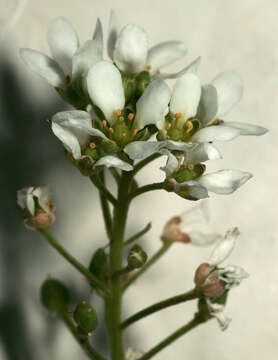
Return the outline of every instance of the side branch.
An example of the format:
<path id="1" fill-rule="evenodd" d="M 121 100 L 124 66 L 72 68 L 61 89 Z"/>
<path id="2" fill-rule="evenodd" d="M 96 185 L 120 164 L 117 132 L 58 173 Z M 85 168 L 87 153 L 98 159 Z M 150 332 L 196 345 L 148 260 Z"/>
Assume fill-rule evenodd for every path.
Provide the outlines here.
<path id="1" fill-rule="evenodd" d="M 165 189 L 165 183 L 163 182 L 159 182 L 161 183 L 156 183 L 150 184 L 140 187 L 131 193 L 128 197 L 128 199 L 129 201 L 138 196 L 144 193 L 151 191 L 157 190 L 161 190 Z"/>
<path id="2" fill-rule="evenodd" d="M 117 201 L 116 199 L 111 193 L 105 186 L 98 176 L 94 175 L 92 176 L 90 176 L 91 182 L 98 188 L 102 195 L 106 197 L 114 206 L 117 205 Z"/>
<path id="3" fill-rule="evenodd" d="M 156 312 L 164 309 L 168 307 L 182 303 L 191 300 L 198 298 L 199 294 L 198 290 L 194 289 L 190 291 L 189 292 L 178 295 L 162 301 L 152 305 L 140 311 L 128 318 L 121 324 L 121 328 L 123 329 L 127 327 L 135 322 Z"/>
<path id="4" fill-rule="evenodd" d="M 82 274 L 85 276 L 89 282 L 96 287 L 107 293 L 107 290 L 105 285 L 96 277 L 83 265 L 63 248 L 51 233 L 50 230 L 46 229 L 47 230 L 40 230 L 40 232 L 47 240 L 50 245 L 54 248 L 74 267 Z"/>
<path id="5" fill-rule="evenodd" d="M 124 245 L 128 245 L 135 241 L 139 238 L 141 237 L 151 229 L 151 222 L 149 222 L 141 231 L 132 236 L 124 242 Z"/>
<path id="6" fill-rule="evenodd" d="M 137 174 L 140 170 L 154 160 L 160 157 L 162 155 L 157 153 L 155 154 L 153 154 L 137 163 L 134 167 L 133 174 L 133 176 Z"/>

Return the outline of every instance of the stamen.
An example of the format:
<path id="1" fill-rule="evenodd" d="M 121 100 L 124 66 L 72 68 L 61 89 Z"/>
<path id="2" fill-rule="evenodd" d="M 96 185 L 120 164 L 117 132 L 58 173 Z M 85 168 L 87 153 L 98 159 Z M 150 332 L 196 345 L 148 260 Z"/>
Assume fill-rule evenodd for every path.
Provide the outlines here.
<path id="1" fill-rule="evenodd" d="M 113 134 L 114 134 L 114 129 L 110 127 L 109 130 L 110 133 Z"/>
<path id="2" fill-rule="evenodd" d="M 134 138 L 137 134 L 138 130 L 137 127 L 135 130 L 134 128 L 133 134 Z"/>
<path id="3" fill-rule="evenodd" d="M 186 132 L 187 134 L 190 133 L 190 132 L 193 128 L 194 127 L 192 122 L 188 120 L 186 123 L 186 129 L 187 127 Z"/>
<path id="4" fill-rule="evenodd" d="M 121 135 L 123 137 L 127 136 L 125 135 L 127 134 L 123 132 Z"/>
<path id="5" fill-rule="evenodd" d="M 171 123 L 167 123 L 166 128 L 166 130 L 169 130 L 172 126 L 172 124 Z"/>
<path id="6" fill-rule="evenodd" d="M 180 119 L 178 118 L 182 117 L 182 113 L 180 112 L 178 113 L 177 113 L 174 115 L 175 119 Z"/>
<path id="7" fill-rule="evenodd" d="M 134 116 L 133 112 L 132 114 L 131 112 L 128 116 L 129 121 L 130 120 L 133 120 Z"/>
<path id="8" fill-rule="evenodd" d="M 193 170 L 194 168 L 194 164 L 188 164 L 187 166 L 189 170 Z"/>
<path id="9" fill-rule="evenodd" d="M 89 142 L 89 146 L 91 149 L 95 149 L 96 147 L 95 143 L 91 142 L 90 144 Z"/>
<path id="10" fill-rule="evenodd" d="M 150 71 L 151 70 L 151 66 L 149 65 L 147 65 L 146 68 L 147 71 Z"/>
<path id="11" fill-rule="evenodd" d="M 107 121 L 105 120 L 104 120 L 102 121 L 103 125 L 104 129 L 107 125 Z"/>
<path id="12" fill-rule="evenodd" d="M 117 109 L 119 110 L 116 110 L 116 114 L 118 117 L 121 116 L 122 112 L 121 109 Z"/>
<path id="13" fill-rule="evenodd" d="M 119 119 L 120 121 L 124 121 L 124 117 L 122 116 L 120 116 Z"/>

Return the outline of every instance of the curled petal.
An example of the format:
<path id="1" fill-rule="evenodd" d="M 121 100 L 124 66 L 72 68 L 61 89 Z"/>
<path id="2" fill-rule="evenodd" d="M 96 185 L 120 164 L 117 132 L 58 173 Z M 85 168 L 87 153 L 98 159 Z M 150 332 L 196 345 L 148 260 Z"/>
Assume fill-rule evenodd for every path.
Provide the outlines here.
<path id="1" fill-rule="evenodd" d="M 198 76 L 192 73 L 187 73 L 178 79 L 174 87 L 172 97 L 170 103 L 170 109 L 173 114 L 182 113 L 187 119 L 196 116 L 197 110 L 199 104 L 201 93 L 201 85 L 200 80 Z"/>
<path id="2" fill-rule="evenodd" d="M 72 58 L 74 54 L 77 50 L 79 46 L 79 40 L 76 32 L 72 25 L 63 17 L 58 17 L 51 22 L 48 29 L 48 41 L 50 49 L 54 59 L 60 64 L 64 71 L 66 75 L 71 75 L 72 69 Z"/>
<path id="3" fill-rule="evenodd" d="M 103 29 L 102 24 L 100 20 L 101 19 L 97 19 L 96 25 L 93 36 L 93 40 L 95 40 L 97 45 L 100 50 L 101 54 L 101 58 L 103 55 Z"/>
<path id="4" fill-rule="evenodd" d="M 124 107 L 125 101 L 124 90 L 123 88 L 121 75 L 119 71 L 111 62 L 105 61 L 100 61 L 92 67 L 88 73 L 87 78 L 87 86 L 90 97 L 94 104 L 100 108 L 104 114 L 107 120 L 112 124 L 114 119 L 115 111 Z"/>
<path id="5" fill-rule="evenodd" d="M 17 202 L 19 206 L 23 209 L 27 209 L 30 213 L 30 214 L 34 216 L 35 214 L 35 202 L 33 196 L 34 187 L 27 187 L 22 189 L 17 192 Z"/>
<path id="6" fill-rule="evenodd" d="M 202 91 L 201 96 L 198 112 L 198 117 L 201 121 L 203 126 L 207 125 L 209 123 L 216 118 L 218 111 L 218 100 L 216 88 L 212 85 L 206 85 L 202 87 Z"/>
<path id="7" fill-rule="evenodd" d="M 239 232 L 238 228 L 235 227 L 227 231 L 223 240 L 219 241 L 216 245 L 211 254 L 208 263 L 212 266 L 216 266 L 223 262 L 223 261 L 229 257 L 235 246 L 236 240 L 240 233 Z"/>
<path id="8" fill-rule="evenodd" d="M 216 233 L 206 234 L 201 232 L 195 231 L 193 231 L 189 233 L 190 241 L 193 245 L 198 246 L 208 246 L 220 240 L 222 237 L 220 234 Z"/>
<path id="9" fill-rule="evenodd" d="M 178 78 L 182 76 L 186 73 L 191 73 L 196 74 L 199 68 L 201 60 L 201 57 L 198 57 L 191 63 L 187 66 L 181 70 L 175 73 L 159 73 L 154 76 L 155 78 L 168 79 L 174 79 Z"/>
<path id="10" fill-rule="evenodd" d="M 226 125 L 233 128 L 240 130 L 240 135 L 247 136 L 259 136 L 263 135 L 268 132 L 268 129 L 265 128 L 260 126 L 253 125 L 248 123 L 234 122 L 225 122 Z"/>
<path id="11" fill-rule="evenodd" d="M 216 147 L 211 144 L 207 143 L 200 143 L 195 147 L 185 153 L 185 162 L 188 164 L 196 164 L 207 161 L 208 160 L 221 159 L 222 157 L 221 153 L 219 151 Z"/>
<path id="12" fill-rule="evenodd" d="M 113 9 L 112 9 L 110 13 L 109 26 L 109 31 L 107 43 L 107 51 L 109 56 L 113 61 L 113 57 L 115 46 L 119 32 L 118 25 L 115 13 Z"/>
<path id="13" fill-rule="evenodd" d="M 208 189 L 208 190 L 218 194 L 230 194 L 232 193 L 248 181 L 252 176 L 252 174 L 238 170 L 226 169 L 228 170 L 221 170 L 217 172 L 208 174 L 202 176 L 198 179 L 199 183 Z"/>
<path id="14" fill-rule="evenodd" d="M 136 118 L 135 120 L 139 129 L 141 129 L 145 126 L 149 124 L 155 124 L 159 121 L 164 118 L 165 114 L 165 110 L 167 110 L 171 94 L 168 85 L 162 80 L 153 80 L 147 87 L 140 98 L 137 102 L 136 107 Z"/>
<path id="15" fill-rule="evenodd" d="M 108 155 L 103 157 L 96 162 L 94 166 L 106 166 L 107 168 L 114 167 L 124 171 L 132 171 L 133 169 L 133 167 L 129 164 L 114 156 Z"/>
<path id="16" fill-rule="evenodd" d="M 192 198 L 197 200 L 199 199 L 203 199 L 209 197 L 207 189 L 196 181 L 191 180 L 181 183 L 176 183 L 174 187 L 174 193 L 175 191 L 178 195 L 183 196 L 184 193 L 186 193 L 186 196 L 190 196 Z"/>
<path id="17" fill-rule="evenodd" d="M 232 140 L 237 137 L 241 134 L 240 129 L 224 125 L 214 125 L 212 126 L 206 127 L 201 129 L 195 133 L 192 137 L 192 141 L 197 142 L 204 142 L 223 141 L 228 141 Z"/>
<path id="18" fill-rule="evenodd" d="M 233 265 L 229 265 L 223 269 L 219 269 L 218 271 L 220 279 L 225 283 L 225 287 L 226 289 L 230 289 L 239 285 L 243 279 L 249 278 L 249 274 L 241 267 Z"/>
<path id="19" fill-rule="evenodd" d="M 97 40 L 88 40 L 77 50 L 72 59 L 72 71 L 73 77 L 74 79 L 80 76 L 85 76 L 92 66 L 96 64 L 98 62 L 102 60 L 102 48 L 99 44 Z"/>
<path id="20" fill-rule="evenodd" d="M 183 42 L 179 41 L 167 41 L 158 44 L 152 47 L 148 52 L 147 60 L 147 64 L 150 68 L 150 73 L 155 74 L 159 69 L 172 63 L 178 60 L 186 55 L 187 51 Z"/>
<path id="21" fill-rule="evenodd" d="M 225 306 L 221 304 L 216 303 L 212 303 L 208 298 L 206 299 L 210 315 L 216 318 L 221 329 L 223 331 L 227 329 L 231 321 L 231 319 L 224 314 L 224 310 Z"/>
<path id="22" fill-rule="evenodd" d="M 225 72 L 220 74 L 212 81 L 212 85 L 216 88 L 218 97 L 218 116 L 223 116 L 227 114 L 240 100 L 243 94 L 243 84 L 241 79 L 236 73 L 232 72 Z"/>
<path id="23" fill-rule="evenodd" d="M 60 88 L 64 87 L 66 83 L 65 76 L 62 69 L 57 62 L 52 59 L 46 55 L 39 52 L 31 49 L 24 48 L 20 50 L 20 55 L 25 63 L 31 70 L 35 72 L 47 81 L 51 85 L 56 88 Z"/>
<path id="24" fill-rule="evenodd" d="M 159 151 L 162 155 L 166 155 L 168 156 L 166 166 L 159 168 L 166 173 L 166 177 L 169 177 L 178 167 L 178 161 L 176 157 L 167 149 L 162 149 Z"/>
<path id="25" fill-rule="evenodd" d="M 122 29 L 118 37 L 115 47 L 113 58 L 120 70 L 135 73 L 141 72 L 145 69 L 148 47 L 148 40 L 146 32 L 137 25 L 129 24 Z"/>

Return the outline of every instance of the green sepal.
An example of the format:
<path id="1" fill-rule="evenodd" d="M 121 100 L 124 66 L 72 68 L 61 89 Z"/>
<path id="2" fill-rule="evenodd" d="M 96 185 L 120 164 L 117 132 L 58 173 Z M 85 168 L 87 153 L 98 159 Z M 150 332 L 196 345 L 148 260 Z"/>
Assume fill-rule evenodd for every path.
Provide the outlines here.
<path id="1" fill-rule="evenodd" d="M 78 304 L 73 314 L 73 317 L 79 328 L 87 334 L 93 331 L 97 328 L 98 324 L 98 320 L 97 315 L 93 307 L 89 304 L 85 302 L 81 302 L 83 303 Z"/>
<path id="2" fill-rule="evenodd" d="M 189 169 L 188 167 L 183 167 L 173 173 L 173 174 L 169 177 L 174 179 L 179 183 L 183 183 L 183 182 L 192 180 L 196 179 L 202 175 L 204 173 L 206 168 L 204 164 L 196 164 L 193 169 Z"/>
<path id="3" fill-rule="evenodd" d="M 137 82 L 136 93 L 136 97 L 138 98 L 142 95 L 146 88 L 149 84 L 151 82 L 151 78 L 149 73 L 148 71 L 144 71 L 139 74 L 138 74 L 136 78 Z"/>
<path id="4" fill-rule="evenodd" d="M 141 267 L 145 264 L 148 258 L 148 256 L 146 252 L 138 245 L 136 243 L 130 250 L 128 254 L 127 260 L 128 264 L 128 268 L 129 270 L 133 270 Z"/>
<path id="5" fill-rule="evenodd" d="M 89 176 L 93 175 L 94 172 L 95 174 L 95 170 L 93 167 L 95 163 L 95 162 L 91 157 L 87 155 L 83 155 L 78 161 L 77 167 L 84 176 Z"/>
<path id="6" fill-rule="evenodd" d="M 55 279 L 48 279 L 42 284 L 40 293 L 41 295 L 41 300 L 42 304 L 49 310 L 58 312 L 59 313 L 66 311 L 68 305 L 69 305 L 71 298 L 70 300 L 70 295 L 69 291 L 65 285 L 60 281 Z"/>
<path id="7" fill-rule="evenodd" d="M 125 96 L 126 103 L 128 103 L 134 96 L 136 92 L 137 86 L 136 79 L 134 75 L 126 73 L 122 73 L 122 79 Z"/>

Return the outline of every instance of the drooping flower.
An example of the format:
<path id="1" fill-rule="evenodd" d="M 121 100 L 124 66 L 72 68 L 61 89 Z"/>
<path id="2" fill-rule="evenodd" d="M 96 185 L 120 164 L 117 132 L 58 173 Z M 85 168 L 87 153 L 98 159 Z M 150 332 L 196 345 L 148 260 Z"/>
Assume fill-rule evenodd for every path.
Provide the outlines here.
<path id="1" fill-rule="evenodd" d="M 33 230 L 36 229 L 45 229 L 49 227 L 55 220 L 54 211 L 54 206 L 51 200 L 51 194 L 50 190 L 48 186 L 43 186 L 41 187 L 27 187 L 22 189 L 17 192 L 17 201 L 19 206 L 25 211 L 24 216 L 24 225 L 28 228 Z"/>
<path id="2" fill-rule="evenodd" d="M 66 89 L 67 85 L 79 77 L 85 76 L 90 67 L 102 59 L 103 53 L 103 38 L 101 21 L 97 20 L 96 27 L 92 39 L 87 41 L 80 47 L 78 36 L 75 30 L 68 20 L 63 17 L 58 17 L 51 22 L 48 29 L 48 42 L 52 56 L 52 58 L 38 51 L 26 48 L 20 49 L 20 54 L 24 62 L 35 72 L 45 79 L 51 85 L 56 88 Z"/>
<path id="3" fill-rule="evenodd" d="M 174 74 L 160 74 L 160 69 L 184 57 L 187 52 L 182 41 L 165 41 L 154 46 L 149 49 L 148 36 L 146 32 L 140 27 L 130 23 L 120 30 L 117 21 L 114 11 L 111 11 L 110 17 L 108 42 L 107 43 L 109 56 L 115 63 L 120 70 L 126 72 L 135 74 L 144 71 L 148 71 L 152 77 L 171 78 L 175 78 L 183 74 L 187 69 L 187 67 Z M 198 58 L 191 64 L 192 68 L 197 68 L 200 62 L 200 58 Z"/>
<path id="4" fill-rule="evenodd" d="M 207 227 L 209 220 L 209 215 L 207 206 L 207 202 L 203 201 L 200 205 L 196 206 L 189 210 L 188 210 L 181 215 L 172 217 L 165 225 L 161 237 L 162 241 L 171 242 L 175 242 L 188 243 L 192 244 L 196 246 L 207 246 L 223 238 L 221 234 L 215 233 L 206 233 L 203 229 L 200 231 L 203 225 Z"/>

